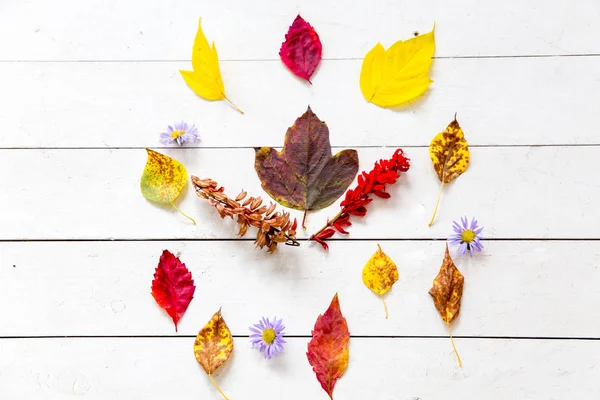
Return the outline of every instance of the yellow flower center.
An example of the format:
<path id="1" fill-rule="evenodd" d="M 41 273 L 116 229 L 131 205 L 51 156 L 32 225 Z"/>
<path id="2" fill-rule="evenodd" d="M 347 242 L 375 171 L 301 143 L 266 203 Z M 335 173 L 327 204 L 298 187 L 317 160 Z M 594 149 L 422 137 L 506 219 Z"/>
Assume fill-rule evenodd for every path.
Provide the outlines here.
<path id="1" fill-rule="evenodd" d="M 473 241 L 476 235 L 474 231 L 469 229 L 470 230 L 464 230 L 461 235 L 461 238 L 463 242 L 470 243 Z"/>
<path id="2" fill-rule="evenodd" d="M 266 344 L 273 344 L 276 338 L 276 334 L 274 329 L 270 328 L 265 330 L 264 330 L 262 334 L 262 338 Z"/>
<path id="3" fill-rule="evenodd" d="M 176 139 L 183 135 L 184 135 L 185 131 L 183 130 L 175 130 L 171 133 L 171 137 L 174 139 Z"/>

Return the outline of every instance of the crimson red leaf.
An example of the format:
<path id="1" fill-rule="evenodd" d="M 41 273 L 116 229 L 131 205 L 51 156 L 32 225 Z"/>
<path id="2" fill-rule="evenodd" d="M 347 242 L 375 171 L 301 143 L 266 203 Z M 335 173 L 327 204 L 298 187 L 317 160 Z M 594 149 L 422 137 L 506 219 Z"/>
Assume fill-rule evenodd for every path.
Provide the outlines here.
<path id="1" fill-rule="evenodd" d="M 315 373 L 318 380 L 331 399 L 336 382 L 344 373 L 348 365 L 349 351 L 349 343 L 350 335 L 346 320 L 341 312 L 337 293 L 326 312 L 318 317 L 312 332 L 312 338 L 308 345 L 307 358 Z"/>
<path id="2" fill-rule="evenodd" d="M 298 15 L 289 29 L 285 37 L 285 42 L 283 42 L 279 53 L 282 61 L 294 74 L 306 80 L 310 83 L 310 78 L 320 62 L 322 55 L 322 45 L 318 35 L 312 26 L 308 23 L 299 15 Z"/>
<path id="3" fill-rule="evenodd" d="M 183 263 L 168 250 L 164 250 L 162 254 L 154 275 L 154 279 L 152 283 L 152 294 L 159 306 L 165 310 L 174 321 L 176 332 L 178 321 L 185 312 L 193 298 L 195 288 L 191 273 Z"/>

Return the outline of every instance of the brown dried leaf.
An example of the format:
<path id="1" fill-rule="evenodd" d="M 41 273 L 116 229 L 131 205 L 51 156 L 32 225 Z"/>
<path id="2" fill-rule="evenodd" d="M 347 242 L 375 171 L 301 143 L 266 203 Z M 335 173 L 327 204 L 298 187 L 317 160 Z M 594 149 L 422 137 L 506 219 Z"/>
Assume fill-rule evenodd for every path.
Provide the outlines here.
<path id="1" fill-rule="evenodd" d="M 447 325 L 449 334 L 460 366 L 462 367 L 462 363 L 455 346 L 450 330 L 450 323 L 454 321 L 459 314 L 464 283 L 464 277 L 456 267 L 449 253 L 447 243 L 446 250 L 443 262 L 437 275 L 433 282 L 433 286 L 429 292 L 433 299 L 435 306 L 443 320 Z"/>

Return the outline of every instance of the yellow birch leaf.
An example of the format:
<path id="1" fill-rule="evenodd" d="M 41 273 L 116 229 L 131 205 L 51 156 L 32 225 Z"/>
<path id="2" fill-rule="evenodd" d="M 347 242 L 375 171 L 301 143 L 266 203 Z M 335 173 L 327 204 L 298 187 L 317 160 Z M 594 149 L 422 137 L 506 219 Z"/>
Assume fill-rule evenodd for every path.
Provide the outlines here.
<path id="1" fill-rule="evenodd" d="M 364 267 L 362 273 L 362 278 L 365 285 L 375 293 L 381 297 L 385 306 L 386 320 L 388 317 L 388 311 L 387 306 L 383 297 L 392 287 L 394 283 L 398 280 L 398 269 L 392 259 L 384 253 L 378 244 L 378 249 L 368 261 Z"/>
<path id="2" fill-rule="evenodd" d="M 367 101 L 382 107 L 394 107 L 408 102 L 423 94 L 432 82 L 428 75 L 435 49 L 434 29 L 430 32 L 405 41 L 399 40 L 386 51 L 379 42 L 365 57 L 362 66 L 360 78 L 360 85 L 363 95 Z"/>
<path id="3" fill-rule="evenodd" d="M 142 193 L 145 198 L 151 201 L 162 204 L 169 204 L 195 224 L 194 220 L 182 212 L 174 203 L 187 183 L 187 172 L 184 166 L 180 162 L 162 154 L 146 148 L 148 155 L 147 162 L 142 175 L 140 183 L 140 188 Z"/>
<path id="4" fill-rule="evenodd" d="M 210 47 L 202 29 L 200 19 L 199 24 L 192 51 L 192 61 L 193 71 L 180 70 L 181 75 L 188 86 L 199 96 L 207 100 L 212 101 L 225 99 L 238 111 L 243 114 L 241 110 L 227 98 L 220 70 L 217 50 L 214 41 Z"/>
<path id="5" fill-rule="evenodd" d="M 456 121 L 456 114 L 454 119 L 447 127 L 444 131 L 436 135 L 430 143 L 429 152 L 435 171 L 441 183 L 436 205 L 429 226 L 433 225 L 439 204 L 444 184 L 448 183 L 456 178 L 466 171 L 470 160 L 470 154 L 467 141 L 464 137 L 464 133 L 457 120 Z"/>
<path id="6" fill-rule="evenodd" d="M 228 400 L 227 396 L 219 388 L 212 375 L 216 370 L 228 360 L 233 350 L 233 341 L 231 333 L 221 314 L 220 309 L 201 330 L 198 334 L 194 344 L 194 353 L 196 358 L 207 374 L 212 383 L 223 397 Z"/>

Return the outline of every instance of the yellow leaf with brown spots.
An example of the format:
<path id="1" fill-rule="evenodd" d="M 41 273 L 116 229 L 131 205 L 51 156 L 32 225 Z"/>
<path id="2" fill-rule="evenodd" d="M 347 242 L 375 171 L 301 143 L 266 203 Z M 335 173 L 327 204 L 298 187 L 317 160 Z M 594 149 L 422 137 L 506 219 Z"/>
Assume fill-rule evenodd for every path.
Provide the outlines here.
<path id="1" fill-rule="evenodd" d="M 466 171 L 470 160 L 470 154 L 467 141 L 465 140 L 463 131 L 455 117 L 454 120 L 450 123 L 444 131 L 436 135 L 430 143 L 429 152 L 435 171 L 441 183 L 440 189 L 433 216 L 429 224 L 431 226 L 435 218 L 440 200 L 443 186 L 456 178 Z"/>
<path id="2" fill-rule="evenodd" d="M 194 220 L 182 212 L 175 206 L 174 202 L 181 193 L 187 182 L 187 172 L 184 166 L 179 162 L 167 156 L 146 148 L 148 155 L 147 162 L 142 175 L 140 185 L 141 192 L 145 198 L 151 201 L 162 204 L 169 204 L 182 214 L 188 218 L 195 224 Z"/>
<path id="3" fill-rule="evenodd" d="M 208 375 L 211 381 L 224 398 L 227 399 L 214 380 L 212 374 L 222 365 L 228 360 L 233 350 L 233 341 L 231 333 L 221 314 L 220 309 L 200 331 L 197 336 L 194 345 L 194 353 L 197 360 Z"/>
<path id="4" fill-rule="evenodd" d="M 380 246 L 378 244 L 378 249 L 367 262 L 362 271 L 362 278 L 365 285 L 375 293 L 382 297 L 386 314 L 386 320 L 388 317 L 388 310 L 383 295 L 387 293 L 392 287 L 399 277 L 398 270 L 393 260 L 383 252 Z"/>
<path id="5" fill-rule="evenodd" d="M 456 267 L 449 253 L 447 243 L 444 259 L 438 274 L 433 282 L 433 286 L 428 292 L 432 296 L 435 306 L 446 325 L 460 366 L 463 366 L 455 346 L 450 329 L 450 323 L 454 321 L 459 315 L 464 283 L 464 277 Z"/>

